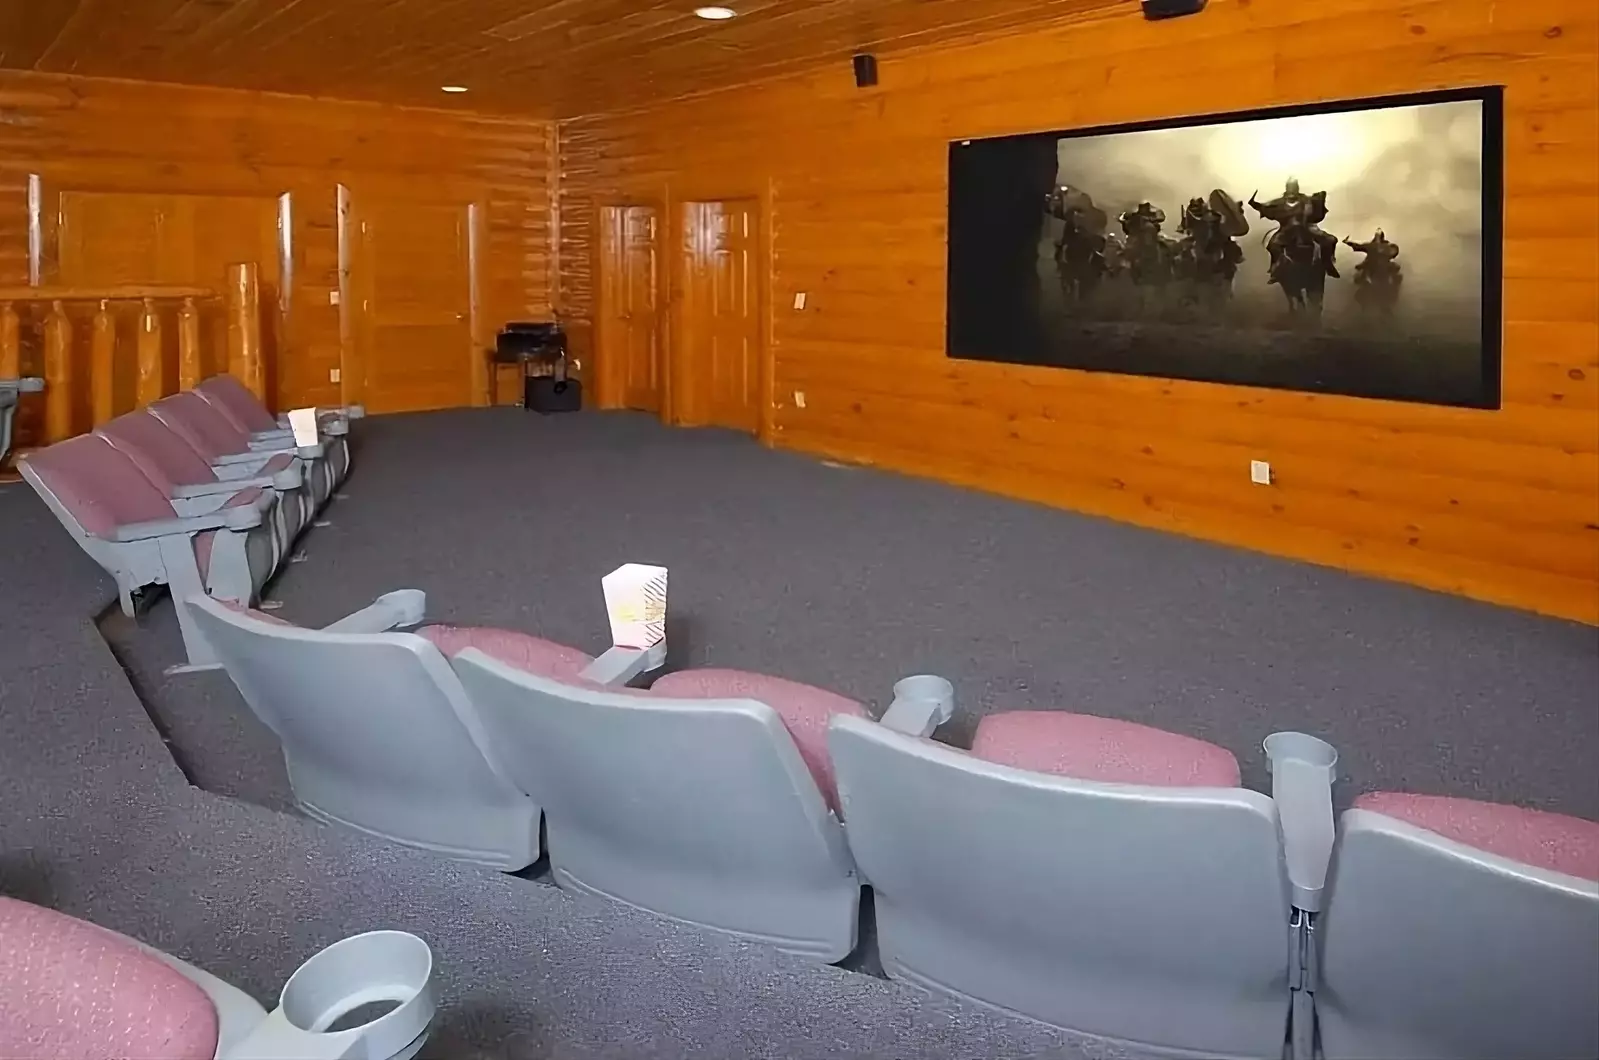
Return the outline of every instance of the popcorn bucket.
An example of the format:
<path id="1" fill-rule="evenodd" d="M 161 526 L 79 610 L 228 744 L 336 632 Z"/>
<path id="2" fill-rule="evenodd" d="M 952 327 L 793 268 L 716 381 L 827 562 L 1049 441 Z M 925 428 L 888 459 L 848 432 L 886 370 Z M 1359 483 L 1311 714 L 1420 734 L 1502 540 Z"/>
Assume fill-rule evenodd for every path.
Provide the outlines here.
<path id="1" fill-rule="evenodd" d="M 318 444 L 318 416 L 316 407 L 292 409 L 288 414 L 289 423 L 293 434 L 295 445 L 302 447 Z"/>
<path id="2" fill-rule="evenodd" d="M 664 641 L 668 571 L 664 567 L 633 563 L 621 566 L 601 579 L 614 644 L 620 648 L 648 649 Z"/>

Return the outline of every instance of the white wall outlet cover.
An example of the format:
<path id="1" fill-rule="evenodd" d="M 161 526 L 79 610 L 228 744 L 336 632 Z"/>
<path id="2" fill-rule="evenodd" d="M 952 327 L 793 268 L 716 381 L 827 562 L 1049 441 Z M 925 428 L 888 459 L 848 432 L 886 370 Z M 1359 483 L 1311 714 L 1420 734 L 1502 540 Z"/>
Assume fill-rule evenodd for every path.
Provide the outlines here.
<path id="1" fill-rule="evenodd" d="M 1260 460 L 1251 460 L 1250 465 L 1250 479 L 1255 484 L 1268 485 L 1272 484 L 1273 478 L 1272 469 L 1269 462 Z"/>
<path id="2" fill-rule="evenodd" d="M 807 296 L 806 292 L 795 292 L 793 303 L 794 310 L 803 310 L 806 304 Z"/>
<path id="3" fill-rule="evenodd" d="M 794 391 L 794 402 L 797 408 L 804 409 L 806 406 L 806 397 L 804 391 Z"/>
<path id="4" fill-rule="evenodd" d="M 331 368 L 329 374 L 329 379 L 331 383 L 337 384 L 341 382 L 342 372 L 340 368 Z"/>
<path id="5" fill-rule="evenodd" d="M 341 298 L 340 293 L 337 289 L 329 291 L 329 298 L 328 300 L 330 305 L 339 305 Z"/>

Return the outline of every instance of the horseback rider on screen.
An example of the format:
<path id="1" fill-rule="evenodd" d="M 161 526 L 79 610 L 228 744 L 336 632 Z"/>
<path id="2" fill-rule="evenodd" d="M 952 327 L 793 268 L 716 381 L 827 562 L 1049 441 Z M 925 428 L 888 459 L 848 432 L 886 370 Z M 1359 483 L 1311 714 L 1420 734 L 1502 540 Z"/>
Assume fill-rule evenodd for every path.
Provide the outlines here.
<path id="1" fill-rule="evenodd" d="M 1397 281 L 1400 269 L 1397 263 L 1400 247 L 1388 240 L 1382 229 L 1377 229 L 1372 239 L 1363 243 L 1346 239 L 1342 241 L 1353 250 L 1367 256 L 1355 268 L 1355 281 L 1358 285 L 1389 280 Z"/>
<path id="2" fill-rule="evenodd" d="M 1279 283 L 1289 247 L 1298 240 L 1307 239 L 1319 248 L 1321 262 L 1328 276 L 1339 278 L 1334 262 L 1338 239 L 1317 226 L 1327 216 L 1326 191 L 1307 196 L 1302 193 L 1297 179 L 1290 177 L 1281 196 L 1266 203 L 1259 203 L 1253 193 L 1248 203 L 1264 218 L 1279 225 L 1266 243 L 1271 260 L 1269 283 Z"/>

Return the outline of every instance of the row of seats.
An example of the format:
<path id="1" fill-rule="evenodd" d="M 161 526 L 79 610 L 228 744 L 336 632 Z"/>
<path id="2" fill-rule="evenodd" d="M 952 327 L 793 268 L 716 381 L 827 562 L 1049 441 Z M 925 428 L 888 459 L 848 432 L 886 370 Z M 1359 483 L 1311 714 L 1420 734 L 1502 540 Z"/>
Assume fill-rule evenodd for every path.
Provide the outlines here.
<path id="1" fill-rule="evenodd" d="M 340 940 L 308 959 L 283 986 L 278 1007 L 270 1013 L 244 992 L 196 967 L 109 929 L 28 903 L 0 895 L 0 1056 L 10 1060 L 319 1060 L 356 1056 L 369 1060 L 410 1060 L 424 1046 L 437 1005 L 432 952 L 419 937 L 400 931 L 374 931 Z M 370 1013 L 383 1002 L 386 1010 L 361 1020 L 355 1012 Z"/>
<path id="2" fill-rule="evenodd" d="M 43 389 L 43 380 L 36 377 L 22 377 L 18 378 L 0 378 L 0 467 L 3 467 L 11 448 L 14 418 L 20 394 L 24 393 L 37 392 Z"/>
<path id="3" fill-rule="evenodd" d="M 1326 1058 L 1583 1057 L 1599 1055 L 1599 824 L 1479 801 L 1389 793 L 1364 794 L 1335 824 L 1330 796 L 1336 753 L 1301 733 L 1269 737 L 1273 794 L 1242 788 L 1237 760 L 1224 748 L 1141 725 L 1066 712 L 1009 712 L 983 718 L 969 750 L 929 739 L 954 708 L 948 683 L 927 675 L 903 680 L 882 719 L 834 692 L 762 674 L 712 669 L 668 673 L 643 690 L 627 682 L 664 662 L 665 643 L 647 653 L 614 647 L 599 657 L 513 630 L 425 624 L 424 594 L 402 589 L 322 630 L 300 628 L 244 606 L 195 594 L 185 603 L 250 707 L 279 738 L 297 802 L 311 816 L 446 856 L 513 871 L 540 857 L 540 818 L 559 885 L 832 962 L 854 950 L 863 882 L 874 888 L 878 944 L 889 975 L 1068 1029 L 1204 1056 L 1255 1057 L 1314 1057 L 1317 1036 Z"/>
<path id="4" fill-rule="evenodd" d="M 20 472 L 81 547 L 114 578 L 124 614 L 135 615 L 134 596 L 153 586 L 167 586 L 177 600 L 197 591 L 245 605 L 253 605 L 266 582 L 294 555 L 295 541 L 333 494 L 349 470 L 348 419 L 360 409 L 334 411 L 318 417 L 315 441 L 298 445 L 286 418 L 274 417 L 253 393 L 231 376 L 218 375 L 193 388 L 114 419 L 94 430 L 32 453 L 19 461 Z M 177 608 L 190 666 L 214 665 L 215 659 L 194 629 L 186 608 Z"/>

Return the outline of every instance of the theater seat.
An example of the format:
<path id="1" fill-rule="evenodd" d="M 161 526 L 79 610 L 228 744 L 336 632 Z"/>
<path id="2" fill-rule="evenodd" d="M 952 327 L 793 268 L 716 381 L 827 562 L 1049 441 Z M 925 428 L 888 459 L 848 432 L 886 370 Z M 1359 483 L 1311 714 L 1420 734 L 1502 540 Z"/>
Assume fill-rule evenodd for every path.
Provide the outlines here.
<path id="1" fill-rule="evenodd" d="M 400 590 L 323 629 L 307 629 L 198 595 L 186 601 L 193 620 L 252 711 L 280 740 L 295 801 L 307 815 L 450 858 L 508 871 L 523 868 L 538 858 L 540 809 L 513 781 L 493 740 L 486 738 L 460 683 L 435 642 L 427 636 L 391 630 L 421 624 L 426 596 L 417 590 Z"/>
<path id="2" fill-rule="evenodd" d="M 303 447 L 295 447 L 292 438 L 278 439 L 269 445 L 253 446 L 248 432 L 237 426 L 219 410 L 192 390 L 160 399 L 148 406 L 148 411 L 156 416 L 206 459 L 222 479 L 263 475 L 266 467 L 285 458 L 298 456 L 304 462 L 306 479 L 315 509 L 320 509 L 332 495 L 334 480 L 324 443 Z"/>
<path id="3" fill-rule="evenodd" d="M 43 380 L 35 377 L 24 377 L 9 379 L 0 379 L 0 465 L 3 465 L 10 450 L 15 412 L 20 393 L 36 392 L 43 389 Z"/>
<path id="4" fill-rule="evenodd" d="M 220 411 L 238 428 L 248 433 L 255 444 L 293 442 L 287 414 L 273 416 L 264 404 L 242 383 L 231 375 L 219 374 L 198 383 L 193 390 Z M 364 417 L 364 411 L 359 405 L 345 408 L 319 410 L 318 419 L 319 432 L 324 438 L 335 485 L 348 474 L 350 456 L 346 437 L 349 420 Z"/>
<path id="5" fill-rule="evenodd" d="M 115 579 L 124 614 L 134 615 L 132 593 L 150 585 L 168 585 L 177 599 L 203 591 L 224 599 L 249 604 L 274 570 L 278 550 L 270 519 L 275 495 L 257 488 L 210 497 L 210 510 L 195 514 L 201 498 L 181 516 L 170 499 L 143 475 L 129 457 L 97 434 L 77 436 L 31 454 L 19 462 L 21 473 L 82 548 Z M 191 664 L 208 663 L 203 643 L 195 637 L 183 607 L 177 608 Z"/>
<path id="6" fill-rule="evenodd" d="M 392 931 L 371 932 L 341 940 L 308 959 L 284 989 L 281 1006 L 271 1014 L 248 995 L 204 971 L 125 936 L 49 909 L 0 895 L 0 1057 L 11 1060 L 309 1060 L 358 1056 L 376 1060 L 409 1060 L 424 1045 L 435 1008 L 431 951 L 417 936 Z M 395 1001 L 391 1010 L 352 1027 L 329 1031 L 332 1022 L 364 1004 Z"/>
<path id="7" fill-rule="evenodd" d="M 1342 815 L 1327 912 L 1322 921 L 1322 982 L 1315 999 L 1326 1060 L 1501 1060 L 1556 1060 L 1599 1055 L 1599 823 L 1544 812 L 1470 800 L 1395 793 L 1364 794 Z"/>
<path id="8" fill-rule="evenodd" d="M 889 976 L 1054 1025 L 1138 1045 L 1213 1057 L 1281 1057 L 1289 1015 L 1290 897 L 1285 882 L 1274 799 L 1238 786 L 1238 765 L 1229 751 L 1200 741 L 1113 719 L 1052 712 L 1020 712 L 984 718 L 968 753 L 858 717 L 835 717 L 829 734 L 850 845 L 865 880 L 874 887 L 880 951 Z"/>
<path id="9" fill-rule="evenodd" d="M 305 525 L 309 523 L 312 501 L 304 483 L 300 458 L 282 454 L 262 467 L 263 474 L 248 478 L 221 480 L 206 459 L 158 418 L 142 410 L 117 417 L 95 430 L 115 448 L 127 455 L 143 475 L 169 498 L 180 516 L 216 507 L 216 499 L 246 490 L 271 490 L 277 500 L 271 514 L 280 563 Z"/>
<path id="10" fill-rule="evenodd" d="M 820 736 L 834 713 L 863 714 L 860 704 L 796 682 L 733 671 L 692 672 L 662 676 L 647 693 L 618 687 L 600 675 L 606 656 L 580 674 L 529 671 L 482 651 L 468 649 L 453 660 L 492 744 L 501 750 L 511 777 L 544 807 L 551 866 L 561 887 L 603 896 L 662 915 L 828 961 L 845 958 L 855 947 L 859 887 L 838 820 L 829 809 L 830 771 Z"/>

